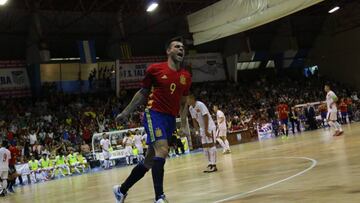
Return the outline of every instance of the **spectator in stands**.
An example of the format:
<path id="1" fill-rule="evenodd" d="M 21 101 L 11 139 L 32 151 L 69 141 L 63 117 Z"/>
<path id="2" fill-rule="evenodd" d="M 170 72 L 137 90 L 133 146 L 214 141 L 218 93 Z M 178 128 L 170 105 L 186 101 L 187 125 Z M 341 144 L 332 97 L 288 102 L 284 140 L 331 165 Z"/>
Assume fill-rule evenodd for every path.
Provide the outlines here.
<path id="1" fill-rule="evenodd" d="M 85 126 L 84 126 L 82 134 L 83 136 L 83 140 L 86 141 L 84 142 L 88 144 L 91 143 L 91 133 L 89 129 Z"/>
<path id="2" fill-rule="evenodd" d="M 81 146 L 81 152 L 84 156 L 89 153 L 91 152 L 90 149 L 90 148 L 86 141 L 84 140 Z"/>
<path id="3" fill-rule="evenodd" d="M 38 141 L 37 138 L 38 130 L 34 131 L 36 130 L 31 130 L 29 136 L 29 141 L 31 146 L 32 146 Z"/>
<path id="4" fill-rule="evenodd" d="M 12 144 L 14 141 L 14 134 L 10 128 L 7 128 L 7 139 L 10 144 Z"/>
<path id="5" fill-rule="evenodd" d="M 353 92 L 351 96 L 352 100 L 357 101 L 359 100 L 357 93 L 358 92 Z"/>

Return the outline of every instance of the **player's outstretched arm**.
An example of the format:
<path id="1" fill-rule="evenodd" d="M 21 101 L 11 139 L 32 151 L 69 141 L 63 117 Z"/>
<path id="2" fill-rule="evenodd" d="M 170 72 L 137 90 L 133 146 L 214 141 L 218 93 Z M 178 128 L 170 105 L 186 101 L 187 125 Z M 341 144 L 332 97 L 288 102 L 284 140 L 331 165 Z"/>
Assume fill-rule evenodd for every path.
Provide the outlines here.
<path id="1" fill-rule="evenodd" d="M 131 113 L 140 105 L 145 103 L 147 99 L 150 92 L 150 90 L 148 89 L 142 88 L 137 92 L 136 92 L 130 103 L 127 106 L 121 113 L 117 115 L 116 120 L 119 121 L 125 118 Z"/>
<path id="2" fill-rule="evenodd" d="M 187 100 L 187 96 L 183 96 L 181 99 L 180 104 L 180 110 L 179 115 L 180 113 L 181 123 L 180 128 L 183 132 L 186 128 L 186 120 L 188 111 Z"/>

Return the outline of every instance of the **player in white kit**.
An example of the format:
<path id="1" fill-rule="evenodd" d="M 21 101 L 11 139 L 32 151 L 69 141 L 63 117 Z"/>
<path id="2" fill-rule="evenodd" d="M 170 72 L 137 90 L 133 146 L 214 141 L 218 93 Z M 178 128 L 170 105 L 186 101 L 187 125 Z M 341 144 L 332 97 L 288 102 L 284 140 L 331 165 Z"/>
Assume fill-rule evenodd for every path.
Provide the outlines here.
<path id="1" fill-rule="evenodd" d="M 336 103 L 338 100 L 338 98 L 332 90 L 331 90 L 329 85 L 325 85 L 324 88 L 325 92 L 327 93 L 326 97 L 327 111 L 327 120 L 329 125 L 335 128 L 335 131 L 334 136 L 338 136 L 342 134 L 343 132 L 341 125 L 337 121 L 337 108 Z"/>
<path id="2" fill-rule="evenodd" d="M 0 187 L 0 196 L 4 196 L 7 192 L 6 187 L 7 189 L 7 184 L 9 169 L 9 160 L 11 159 L 11 155 L 10 151 L 6 148 L 8 144 L 8 142 L 7 141 L 3 141 L 0 150 L 0 177 L 2 185 L 1 183 Z"/>
<path id="3" fill-rule="evenodd" d="M 127 165 L 132 165 L 133 163 L 132 155 L 133 155 L 132 147 L 133 143 L 133 138 L 132 140 L 131 134 L 129 131 L 127 134 L 126 132 L 126 136 L 123 139 L 123 145 L 125 148 L 125 153 Z"/>
<path id="4" fill-rule="evenodd" d="M 216 127 L 214 122 L 210 114 L 208 109 L 203 102 L 197 101 L 193 95 L 189 95 L 187 101 L 189 105 L 189 110 L 193 121 L 193 125 L 196 130 L 200 129 L 201 140 L 205 156 L 208 161 L 208 165 L 206 170 L 203 172 L 208 173 L 217 171 L 216 162 L 216 148 L 215 144 L 216 140 L 215 135 L 216 131 Z"/>
<path id="5" fill-rule="evenodd" d="M 229 148 L 229 143 L 226 136 L 227 136 L 227 129 L 226 122 L 226 118 L 223 112 L 220 110 L 219 109 L 217 105 L 213 105 L 213 110 L 216 114 L 217 124 L 216 139 L 222 147 L 223 149 L 223 154 L 226 154 L 231 153 L 230 146 Z"/>
<path id="6" fill-rule="evenodd" d="M 100 142 L 101 148 L 102 148 L 102 152 L 104 157 L 104 167 L 105 169 L 109 169 L 110 167 L 110 159 L 111 155 L 109 151 L 110 147 L 110 142 L 108 138 L 108 135 L 105 133 L 103 133 L 103 137 Z"/>
<path id="7" fill-rule="evenodd" d="M 140 132 L 139 130 L 135 130 L 135 134 L 133 138 L 135 147 L 138 149 L 138 154 L 137 158 L 138 162 L 143 161 L 144 159 L 144 153 L 142 141 L 143 141 L 143 137 Z"/>

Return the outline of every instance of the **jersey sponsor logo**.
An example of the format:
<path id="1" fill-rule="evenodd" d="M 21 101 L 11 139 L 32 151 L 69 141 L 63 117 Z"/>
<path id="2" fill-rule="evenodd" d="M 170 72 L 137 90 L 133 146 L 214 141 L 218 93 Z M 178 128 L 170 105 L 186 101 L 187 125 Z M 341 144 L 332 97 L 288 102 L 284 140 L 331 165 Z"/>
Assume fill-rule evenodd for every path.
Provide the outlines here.
<path id="1" fill-rule="evenodd" d="M 185 85 L 186 85 L 186 77 L 183 75 L 181 75 L 180 78 L 180 84 Z"/>
<path id="2" fill-rule="evenodd" d="M 164 75 L 160 78 L 163 79 L 168 79 L 167 75 Z"/>
<path id="3" fill-rule="evenodd" d="M 161 137 L 162 136 L 162 132 L 160 128 L 156 128 L 155 135 L 157 137 Z"/>

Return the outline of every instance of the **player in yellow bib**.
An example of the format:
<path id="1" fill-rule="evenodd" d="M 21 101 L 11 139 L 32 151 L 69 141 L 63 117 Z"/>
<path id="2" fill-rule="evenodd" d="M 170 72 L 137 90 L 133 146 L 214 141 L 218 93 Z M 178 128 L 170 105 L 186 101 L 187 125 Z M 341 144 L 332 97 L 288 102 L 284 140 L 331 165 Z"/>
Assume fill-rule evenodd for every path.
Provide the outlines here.
<path id="1" fill-rule="evenodd" d="M 41 158 L 39 162 L 40 162 L 40 163 L 42 174 L 45 179 L 46 180 L 50 179 L 53 173 L 54 168 L 53 165 L 52 161 L 49 159 L 47 154 L 43 154 L 43 157 Z"/>
<path id="2" fill-rule="evenodd" d="M 38 160 L 36 160 L 34 156 L 31 156 L 31 160 L 28 163 L 29 168 L 31 172 L 30 173 L 30 174 L 33 178 L 34 182 L 38 182 L 38 179 L 37 174 L 40 173 L 39 164 Z"/>
<path id="3" fill-rule="evenodd" d="M 67 171 L 67 175 L 71 175 L 70 169 L 68 165 L 67 164 L 66 165 L 67 161 L 64 155 L 61 153 L 60 155 L 56 156 L 55 162 L 56 164 L 55 169 L 53 175 L 53 177 L 56 173 L 57 170 L 62 176 L 65 176 L 62 170 L 65 169 Z"/>
<path id="4" fill-rule="evenodd" d="M 85 159 L 81 153 L 75 153 L 75 155 L 78 161 L 79 165 L 83 170 L 83 173 L 85 173 L 85 168 L 89 168 L 89 166 L 86 159 Z"/>
<path id="5" fill-rule="evenodd" d="M 81 173 L 78 168 L 79 165 L 76 155 L 70 151 L 67 157 L 68 162 L 70 167 L 75 171 L 80 174 Z M 84 169 L 83 170 L 84 172 Z"/>

